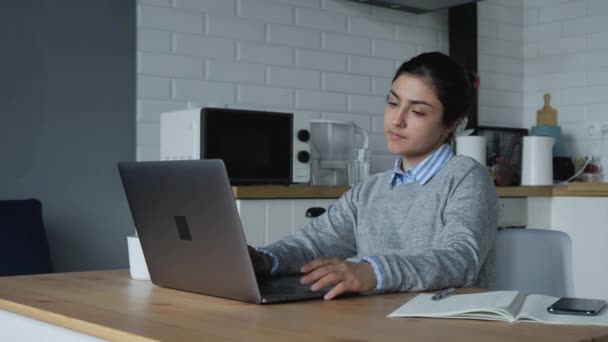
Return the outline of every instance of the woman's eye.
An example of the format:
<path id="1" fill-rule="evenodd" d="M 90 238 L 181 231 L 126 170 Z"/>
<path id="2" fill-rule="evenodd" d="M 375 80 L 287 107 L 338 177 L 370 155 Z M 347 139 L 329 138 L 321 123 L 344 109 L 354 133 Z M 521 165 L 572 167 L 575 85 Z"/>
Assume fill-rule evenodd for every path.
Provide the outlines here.
<path id="1" fill-rule="evenodd" d="M 417 116 L 424 116 L 425 114 L 425 113 L 417 111 L 411 111 Z"/>
<path id="2" fill-rule="evenodd" d="M 398 105 L 397 103 L 389 100 L 388 99 L 387 104 L 392 107 L 397 107 Z"/>

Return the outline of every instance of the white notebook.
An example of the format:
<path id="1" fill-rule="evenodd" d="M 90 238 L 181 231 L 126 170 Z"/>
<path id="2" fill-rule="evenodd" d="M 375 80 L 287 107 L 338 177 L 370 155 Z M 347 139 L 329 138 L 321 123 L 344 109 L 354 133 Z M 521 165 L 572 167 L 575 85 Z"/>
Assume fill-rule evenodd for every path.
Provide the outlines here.
<path id="1" fill-rule="evenodd" d="M 584 316 L 551 314 L 547 312 L 547 308 L 560 298 L 542 295 L 526 295 L 517 291 L 495 291 L 490 292 L 471 294 L 462 294 L 452 295 L 436 301 L 430 299 L 434 294 L 420 294 L 387 316 L 390 317 L 416 317 L 449 318 L 504 321 L 511 322 L 537 322 L 553 324 L 588 325 L 608 325 L 608 308 L 603 309 L 597 316 Z"/>

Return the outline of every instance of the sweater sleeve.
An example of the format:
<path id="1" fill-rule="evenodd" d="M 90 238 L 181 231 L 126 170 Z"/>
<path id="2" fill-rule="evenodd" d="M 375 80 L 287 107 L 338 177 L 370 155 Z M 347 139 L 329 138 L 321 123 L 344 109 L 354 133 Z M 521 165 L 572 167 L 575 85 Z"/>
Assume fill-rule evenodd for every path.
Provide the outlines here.
<path id="1" fill-rule="evenodd" d="M 356 215 L 357 208 L 353 201 L 353 192 L 356 187 L 347 192 L 322 215 L 312 220 L 302 229 L 293 234 L 262 248 L 273 256 L 279 268 L 272 274 L 291 274 L 298 273 L 301 266 L 319 257 L 332 257 L 345 259 L 356 255 L 356 241 L 355 237 Z"/>
<path id="2" fill-rule="evenodd" d="M 426 252 L 415 255 L 379 255 L 366 257 L 377 263 L 378 269 L 375 273 L 383 279 L 382 289 L 377 289 L 387 292 L 423 291 L 450 287 L 471 286 L 475 280 L 493 244 L 497 228 L 498 200 L 494 185 L 487 171 L 480 167 L 471 169 L 452 189 L 442 214 L 445 224 L 435 244 Z"/>

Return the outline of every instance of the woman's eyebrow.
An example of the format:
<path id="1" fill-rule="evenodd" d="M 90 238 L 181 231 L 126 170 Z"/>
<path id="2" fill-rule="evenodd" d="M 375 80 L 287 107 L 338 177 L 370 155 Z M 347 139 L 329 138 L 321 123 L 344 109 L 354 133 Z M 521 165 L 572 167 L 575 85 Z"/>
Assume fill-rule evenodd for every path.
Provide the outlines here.
<path id="1" fill-rule="evenodd" d="M 426 105 L 432 108 L 433 106 L 429 103 L 425 101 L 419 100 L 408 100 L 408 102 L 414 105 L 420 104 L 425 105 Z"/>
<path id="2" fill-rule="evenodd" d="M 408 100 L 409 103 L 415 105 L 419 104 L 426 105 L 432 108 L 433 106 L 429 103 L 425 101 L 419 100 Z M 398 95 L 392 90 L 392 89 L 388 92 L 398 99 L 401 100 L 400 96 Z"/>

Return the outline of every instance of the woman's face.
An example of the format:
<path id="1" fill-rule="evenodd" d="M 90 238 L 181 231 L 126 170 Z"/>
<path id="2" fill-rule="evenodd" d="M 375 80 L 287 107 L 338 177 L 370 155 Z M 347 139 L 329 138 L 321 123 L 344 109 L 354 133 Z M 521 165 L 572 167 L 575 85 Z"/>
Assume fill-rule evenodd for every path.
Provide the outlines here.
<path id="1" fill-rule="evenodd" d="M 443 106 L 437 97 L 431 84 L 424 78 L 409 74 L 402 74 L 393 82 L 387 98 L 384 114 L 384 129 L 389 152 L 403 156 L 409 161 L 415 163 L 420 162 L 442 144 L 450 130 L 442 125 Z"/>

